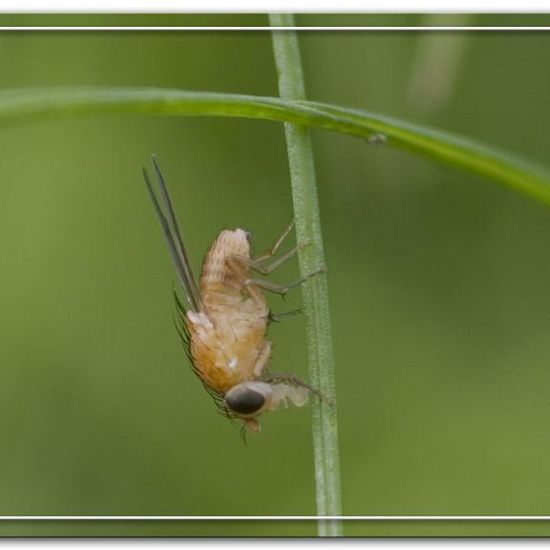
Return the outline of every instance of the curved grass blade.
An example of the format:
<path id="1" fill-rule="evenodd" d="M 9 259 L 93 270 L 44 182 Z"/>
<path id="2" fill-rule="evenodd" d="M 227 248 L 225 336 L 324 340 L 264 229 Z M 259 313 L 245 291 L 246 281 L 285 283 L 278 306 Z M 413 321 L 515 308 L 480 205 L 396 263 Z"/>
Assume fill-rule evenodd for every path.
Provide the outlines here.
<path id="1" fill-rule="evenodd" d="M 77 115 L 142 114 L 180 116 L 214 116 L 252 118 L 294 123 L 302 126 L 315 127 L 365 138 L 375 135 L 383 135 L 388 146 L 400 148 L 429 157 L 440 162 L 479 174 L 550 205 L 550 173 L 547 169 L 509 153 L 460 136 L 373 113 L 310 101 L 291 101 L 275 98 L 246 95 L 150 88 L 51 88 L 47 89 L 8 90 L 0 93 L 0 125 L 42 117 L 73 116 Z"/>

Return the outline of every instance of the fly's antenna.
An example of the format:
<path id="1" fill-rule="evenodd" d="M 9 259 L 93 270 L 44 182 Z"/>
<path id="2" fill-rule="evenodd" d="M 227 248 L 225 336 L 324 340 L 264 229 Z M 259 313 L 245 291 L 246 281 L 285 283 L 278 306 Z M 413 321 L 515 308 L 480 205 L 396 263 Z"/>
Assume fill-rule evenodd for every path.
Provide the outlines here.
<path id="1" fill-rule="evenodd" d="M 181 233 L 164 178 L 161 173 L 159 165 L 155 156 L 153 155 L 152 160 L 159 186 L 161 191 L 160 195 L 164 206 L 164 212 L 160 205 L 151 183 L 147 170 L 143 167 L 143 174 L 147 188 L 155 209 L 158 218 L 163 230 L 179 279 L 188 301 L 193 311 L 200 311 L 202 308 L 202 302 L 191 268 L 187 252 L 181 237 Z"/>

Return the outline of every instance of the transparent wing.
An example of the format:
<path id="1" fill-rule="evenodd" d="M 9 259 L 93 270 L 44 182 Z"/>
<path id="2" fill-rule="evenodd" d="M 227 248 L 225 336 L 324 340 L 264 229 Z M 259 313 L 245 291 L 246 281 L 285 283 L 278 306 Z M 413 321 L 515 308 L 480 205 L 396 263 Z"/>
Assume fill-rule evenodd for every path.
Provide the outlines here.
<path id="1" fill-rule="evenodd" d="M 196 311 L 202 310 L 202 303 L 199 291 L 192 272 L 187 252 L 182 240 L 180 228 L 173 208 L 171 199 L 163 176 L 156 158 L 153 155 L 152 160 L 160 190 L 160 196 L 163 207 L 157 198 L 146 169 L 143 169 L 143 174 L 147 188 L 166 239 L 168 244 L 169 250 L 173 260 L 180 283 L 183 289 L 191 310 Z"/>

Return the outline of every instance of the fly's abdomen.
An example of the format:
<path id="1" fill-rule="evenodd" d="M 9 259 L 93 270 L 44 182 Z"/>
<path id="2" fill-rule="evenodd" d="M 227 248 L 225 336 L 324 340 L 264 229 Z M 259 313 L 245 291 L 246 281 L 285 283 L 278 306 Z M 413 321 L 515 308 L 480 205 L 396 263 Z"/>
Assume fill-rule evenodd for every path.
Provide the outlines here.
<path id="1" fill-rule="evenodd" d="M 221 285 L 233 288 L 238 291 L 242 288 L 244 281 L 248 276 L 249 271 L 248 267 L 245 263 L 236 261 L 230 264 L 227 261 L 232 258 L 250 258 L 250 248 L 248 234 L 242 229 L 226 230 L 222 231 L 207 253 L 203 266 L 201 281 L 201 291 L 206 292 L 217 288 Z"/>

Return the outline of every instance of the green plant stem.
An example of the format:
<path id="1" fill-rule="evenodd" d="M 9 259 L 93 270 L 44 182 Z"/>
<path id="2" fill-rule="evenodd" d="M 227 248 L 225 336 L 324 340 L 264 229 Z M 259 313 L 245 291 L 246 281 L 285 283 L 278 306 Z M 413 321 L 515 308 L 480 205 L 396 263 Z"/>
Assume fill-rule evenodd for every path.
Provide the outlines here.
<path id="1" fill-rule="evenodd" d="M 547 169 L 513 155 L 459 136 L 372 113 L 308 101 L 287 101 L 275 98 L 205 92 L 148 88 L 49 88 L 51 89 L 13 90 L 0 92 L 0 125 L 39 118 L 82 115 L 141 114 L 180 116 L 215 116 L 251 118 L 287 122 L 304 126 L 315 127 L 365 138 L 379 134 L 385 137 L 385 145 L 409 150 L 449 165 L 482 175 L 550 206 L 550 174 Z"/>
<path id="2" fill-rule="evenodd" d="M 311 382 L 326 399 L 313 401 L 311 407 L 317 505 L 317 513 L 321 516 L 342 516 L 338 435 L 334 369 L 327 281 L 326 274 L 321 274 L 302 284 L 303 306 L 306 322 L 306 335 L 309 375 Z M 299 250 L 299 264 L 302 277 L 312 273 L 325 264 L 313 154 L 310 132 L 307 127 L 291 123 L 284 123 L 288 151 L 297 238 L 298 242 L 308 242 L 312 244 Z M 305 100 L 305 88 L 297 37 L 295 31 L 272 31 L 275 59 L 278 75 L 280 97 L 285 100 Z M 319 520 L 318 531 L 320 536 L 337 536 L 342 534 L 341 520 Z M 277 14 L 270 16 L 271 26 L 294 26 L 294 16 Z"/>

